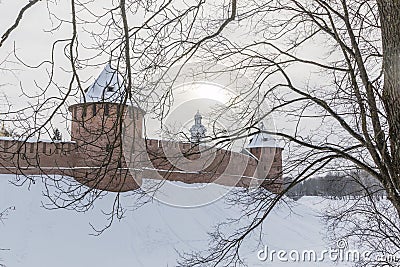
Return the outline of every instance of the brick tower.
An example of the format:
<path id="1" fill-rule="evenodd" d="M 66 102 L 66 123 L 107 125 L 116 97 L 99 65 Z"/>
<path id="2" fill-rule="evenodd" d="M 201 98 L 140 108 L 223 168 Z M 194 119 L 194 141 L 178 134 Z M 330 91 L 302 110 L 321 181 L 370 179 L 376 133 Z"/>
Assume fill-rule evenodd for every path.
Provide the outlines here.
<path id="1" fill-rule="evenodd" d="M 75 178 L 81 183 L 90 187 L 110 191 L 127 191 L 136 189 L 140 186 L 141 172 L 138 168 L 134 169 L 127 161 L 127 154 L 130 161 L 137 160 L 140 143 L 144 142 L 142 137 L 143 111 L 139 108 L 132 105 L 126 100 L 126 93 L 123 81 L 118 72 L 108 64 L 93 84 L 88 89 L 78 104 L 71 105 L 69 109 L 72 114 L 71 140 L 76 142 L 77 148 L 75 163 Z"/>
<path id="2" fill-rule="evenodd" d="M 258 162 L 255 177 L 265 180 L 261 185 L 273 192 L 280 192 L 282 189 L 283 180 L 282 175 L 282 153 L 283 149 L 273 137 L 265 132 L 264 124 L 261 121 L 260 126 L 260 132 L 253 136 L 246 148 L 253 156 L 257 158 Z"/>

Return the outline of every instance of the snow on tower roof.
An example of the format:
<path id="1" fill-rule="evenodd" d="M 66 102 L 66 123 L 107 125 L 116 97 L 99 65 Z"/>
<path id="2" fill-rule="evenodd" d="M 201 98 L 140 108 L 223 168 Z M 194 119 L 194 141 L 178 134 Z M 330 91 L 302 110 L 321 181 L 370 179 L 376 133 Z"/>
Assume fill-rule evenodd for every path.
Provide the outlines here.
<path id="1" fill-rule="evenodd" d="M 104 69 L 100 74 L 93 84 L 90 86 L 85 95 L 86 102 L 100 102 L 119 103 L 123 103 L 125 95 L 125 89 L 124 82 L 121 76 L 117 70 L 112 68 L 109 62 Z M 82 98 L 81 102 L 85 101 Z"/>
<path id="2" fill-rule="evenodd" d="M 250 142 L 246 147 L 247 148 L 270 147 L 282 147 L 277 141 L 277 140 L 270 135 L 265 132 L 264 124 L 261 121 L 260 126 L 260 132 L 254 135 Z"/>

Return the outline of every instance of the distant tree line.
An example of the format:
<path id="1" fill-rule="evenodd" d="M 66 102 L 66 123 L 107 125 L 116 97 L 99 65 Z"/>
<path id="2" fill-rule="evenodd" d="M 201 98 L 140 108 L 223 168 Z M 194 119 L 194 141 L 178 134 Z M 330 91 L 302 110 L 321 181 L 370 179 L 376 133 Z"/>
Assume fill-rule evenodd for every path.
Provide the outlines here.
<path id="1" fill-rule="evenodd" d="M 370 176 L 364 173 L 353 172 L 349 174 L 329 173 L 324 176 L 316 176 L 301 182 L 296 185 L 288 191 L 287 196 L 296 200 L 304 196 L 319 196 L 328 197 L 336 199 L 350 198 L 367 196 L 371 196 L 377 199 L 382 199 L 385 195 L 382 185 Z M 285 179 L 285 184 L 289 184 L 292 182 L 289 177 Z"/>

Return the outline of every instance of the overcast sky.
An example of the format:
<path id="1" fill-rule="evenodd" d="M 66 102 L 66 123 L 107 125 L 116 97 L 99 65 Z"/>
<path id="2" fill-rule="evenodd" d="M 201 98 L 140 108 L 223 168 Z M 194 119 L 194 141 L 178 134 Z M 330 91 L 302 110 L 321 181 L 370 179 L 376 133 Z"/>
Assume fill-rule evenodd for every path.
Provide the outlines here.
<path id="1" fill-rule="evenodd" d="M 14 56 L 9 54 L 15 50 L 17 57 L 30 66 L 36 66 L 44 60 L 49 60 L 51 55 L 50 51 L 54 40 L 70 37 L 71 30 L 69 24 L 62 24 L 56 32 L 48 32 L 52 28 L 58 26 L 57 21 L 49 17 L 45 1 L 41 1 L 28 11 L 24 16 L 17 30 L 12 33 L 10 37 L 0 51 L 0 62 L 8 58 L 13 62 L 4 63 L 0 67 L 13 70 L 12 72 L 5 70 L 0 71 L 1 79 L 0 93 L 6 95 L 12 106 L 11 110 L 15 110 L 25 107 L 29 104 L 37 104 L 37 101 L 22 95 L 22 91 L 31 97 L 41 91 L 38 86 L 45 87 L 48 79 L 46 71 L 49 65 L 45 64 L 37 69 L 26 68 L 20 64 L 13 64 L 16 60 Z M 188 120 L 192 119 L 197 109 L 206 114 L 215 101 L 221 102 L 217 94 L 203 94 L 202 96 L 192 93 L 192 98 L 200 101 L 198 105 L 187 105 L 187 109 L 175 113 L 174 124 L 189 125 Z M 13 22 L 19 10 L 27 2 L 23 1 L 2 0 L 0 4 L 0 32 L 4 32 Z M 62 53 L 63 44 L 59 44 L 56 49 L 55 81 L 67 88 L 70 76 L 63 71 L 63 67 L 68 66 L 67 60 Z M 84 87 L 88 87 L 102 70 L 103 64 L 92 68 L 87 68 L 80 73 Z M 60 19 L 68 19 L 70 7 L 66 1 L 56 1 L 57 5 L 50 4 L 51 8 Z M 64 117 L 71 115 L 64 109 L 63 114 L 57 116 L 53 123 L 67 136 L 68 122 Z M 302 68 L 289 71 L 297 82 L 304 83 L 309 79 L 309 71 Z M 318 45 L 311 46 L 300 52 L 314 59 L 320 55 Z M 150 136 L 155 136 L 159 127 L 158 121 L 150 121 L 146 123 L 148 127 L 147 132 Z M 54 96 L 60 96 L 59 90 L 50 85 L 49 89 L 39 102 Z M 286 127 L 293 127 L 290 123 L 285 126 L 285 118 L 278 118 L 276 122 Z M 79 94 L 69 98 L 67 105 L 76 102 L 79 98 Z M 107 61 L 107 58 L 99 58 L 97 62 Z M 2 109 L 3 113 L 9 107 L 3 105 Z M 80 38 L 84 40 L 85 35 L 80 32 Z M 148 119 L 153 117 L 148 113 Z M 274 123 L 268 123 L 272 128 Z M 94 5 L 99 8 L 104 6 Z M 210 99 L 209 105 L 205 104 Z M 102 1 L 103 5 L 108 1 Z"/>

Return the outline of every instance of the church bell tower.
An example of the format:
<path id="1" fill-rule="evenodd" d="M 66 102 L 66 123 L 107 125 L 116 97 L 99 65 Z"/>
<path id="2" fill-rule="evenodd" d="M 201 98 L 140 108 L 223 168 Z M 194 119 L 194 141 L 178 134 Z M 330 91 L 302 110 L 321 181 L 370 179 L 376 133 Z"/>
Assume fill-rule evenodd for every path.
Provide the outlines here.
<path id="1" fill-rule="evenodd" d="M 201 139 L 205 138 L 205 134 L 207 130 L 206 130 L 205 126 L 201 124 L 202 117 L 199 111 L 198 110 L 194 117 L 195 121 L 195 124 L 190 128 L 191 138 L 191 142 L 194 143 L 200 143 L 201 141 Z"/>

